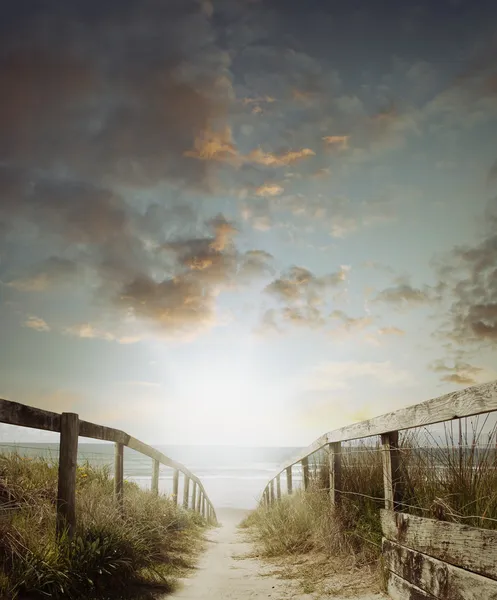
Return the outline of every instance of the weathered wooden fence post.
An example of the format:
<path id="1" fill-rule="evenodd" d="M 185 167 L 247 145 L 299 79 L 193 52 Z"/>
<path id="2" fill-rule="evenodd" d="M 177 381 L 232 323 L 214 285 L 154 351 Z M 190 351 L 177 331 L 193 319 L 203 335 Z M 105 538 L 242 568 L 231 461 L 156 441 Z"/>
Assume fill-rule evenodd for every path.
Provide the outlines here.
<path id="1" fill-rule="evenodd" d="M 393 510 L 397 511 L 401 510 L 403 498 L 402 479 L 400 465 L 400 454 L 398 442 L 399 436 L 398 430 L 381 435 L 383 462 L 385 508 L 388 510 Z"/>
<path id="2" fill-rule="evenodd" d="M 203 493 L 200 487 L 199 488 L 197 497 L 196 508 L 196 512 L 200 514 L 201 512 L 201 501 Z"/>
<path id="3" fill-rule="evenodd" d="M 281 489 L 280 474 L 278 474 L 276 478 L 276 496 L 279 501 L 281 498 Z"/>
<path id="4" fill-rule="evenodd" d="M 185 473 L 184 478 L 183 499 L 183 506 L 186 510 L 188 508 L 189 492 L 189 486 L 190 480 L 189 478 Z"/>
<path id="5" fill-rule="evenodd" d="M 205 520 L 206 516 L 206 498 L 204 494 L 202 497 L 202 516 Z"/>
<path id="6" fill-rule="evenodd" d="M 197 484 L 194 480 L 193 485 L 191 501 L 191 508 L 194 512 L 196 505 L 196 498 L 197 488 Z"/>
<path id="7" fill-rule="evenodd" d="M 293 489 L 292 476 L 292 466 L 286 468 L 287 484 L 287 488 L 288 494 L 292 494 Z"/>
<path id="8" fill-rule="evenodd" d="M 333 507 L 339 504 L 340 500 L 341 480 L 341 443 L 339 442 L 329 443 L 329 484 L 330 502 Z"/>
<path id="9" fill-rule="evenodd" d="M 60 437 L 57 506 L 56 529 L 59 539 L 66 531 L 70 540 L 74 535 L 76 524 L 76 512 L 75 508 L 76 494 L 76 478 L 78 445 L 79 425 L 79 418 L 77 414 L 71 413 L 62 413 L 60 419 Z"/>
<path id="10" fill-rule="evenodd" d="M 302 468 L 303 482 L 303 486 L 304 490 L 308 490 L 309 484 L 309 466 L 308 457 L 305 457 L 301 462 Z"/>
<path id="11" fill-rule="evenodd" d="M 274 504 L 275 499 L 274 480 L 273 478 L 270 483 L 270 503 L 271 505 Z"/>
<path id="12" fill-rule="evenodd" d="M 173 500 L 176 505 L 178 503 L 178 499 L 179 479 L 179 472 L 176 468 L 174 471 L 173 480 Z"/>
<path id="13" fill-rule="evenodd" d="M 159 491 L 159 475 L 160 465 L 159 461 L 154 459 L 153 462 L 153 472 L 152 476 L 151 489 L 154 494 L 158 495 Z"/>
<path id="14" fill-rule="evenodd" d="M 115 452 L 114 475 L 114 491 L 115 499 L 117 503 L 119 510 L 123 511 L 124 491 L 124 466 L 123 462 L 124 456 L 124 447 L 122 443 L 115 443 Z"/>

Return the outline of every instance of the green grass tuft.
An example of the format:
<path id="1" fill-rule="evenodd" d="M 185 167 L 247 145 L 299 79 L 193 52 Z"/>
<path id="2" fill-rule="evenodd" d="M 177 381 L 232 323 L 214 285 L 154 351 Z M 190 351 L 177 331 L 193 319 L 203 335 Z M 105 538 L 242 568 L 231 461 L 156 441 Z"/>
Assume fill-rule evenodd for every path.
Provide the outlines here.
<path id="1" fill-rule="evenodd" d="M 100 600 L 124 598 L 149 599 L 174 589 L 177 579 L 193 566 L 195 556 L 200 547 L 205 523 L 201 516 L 177 507 L 167 496 L 156 496 L 129 482 L 125 482 L 123 515 L 116 507 L 113 497 L 113 483 L 108 469 L 92 467 L 89 463 L 77 468 L 77 530 L 74 539 L 57 541 L 55 536 L 57 479 L 58 466 L 55 462 L 41 458 L 29 459 L 14 453 L 0 455 L 0 599 L 47 598 L 74 600 Z"/>

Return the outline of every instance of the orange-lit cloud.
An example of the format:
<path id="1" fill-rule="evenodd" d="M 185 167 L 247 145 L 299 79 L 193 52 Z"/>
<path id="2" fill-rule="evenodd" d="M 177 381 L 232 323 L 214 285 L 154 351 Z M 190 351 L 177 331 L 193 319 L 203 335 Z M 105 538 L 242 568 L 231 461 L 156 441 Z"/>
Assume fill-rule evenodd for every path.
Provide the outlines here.
<path id="1" fill-rule="evenodd" d="M 265 292 L 276 300 L 281 305 L 271 313 L 271 318 L 277 329 L 284 323 L 314 328 L 325 326 L 327 317 L 324 307 L 326 301 L 334 290 L 339 287 L 347 280 L 349 267 L 342 266 L 338 271 L 319 276 L 302 267 L 294 266 L 280 277 L 274 280 L 265 288 Z"/>
<path id="2" fill-rule="evenodd" d="M 347 149 L 348 147 L 350 136 L 348 135 L 329 135 L 331 136 L 326 136 L 322 138 L 325 143 L 329 146 L 335 146 L 341 149 Z"/>
<path id="3" fill-rule="evenodd" d="M 227 127 L 218 131 L 207 129 L 200 134 L 195 140 L 193 150 L 186 150 L 183 156 L 205 161 L 215 161 L 229 164 L 238 167 L 244 164 L 257 164 L 275 168 L 287 166 L 309 157 L 315 156 L 315 152 L 308 148 L 303 148 L 299 150 L 291 150 L 280 153 L 265 152 L 260 148 L 252 150 L 249 154 L 244 155 L 239 152 L 232 138 L 231 128 Z"/>
<path id="4" fill-rule="evenodd" d="M 303 159 L 315 156 L 315 152 L 307 147 L 300 150 L 292 151 L 288 151 L 280 154 L 276 154 L 264 151 L 259 148 L 249 153 L 246 159 L 249 162 L 264 165 L 270 167 L 280 167 L 287 166 Z"/>
<path id="5" fill-rule="evenodd" d="M 39 317 L 34 316 L 30 316 L 23 322 L 23 326 L 41 332 L 46 332 L 50 331 L 50 327 L 45 320 Z"/>
<path id="6" fill-rule="evenodd" d="M 226 127 L 218 131 L 208 129 L 204 131 L 195 139 L 194 146 L 194 150 L 188 150 L 184 152 L 184 156 L 194 158 L 201 160 L 212 161 L 227 162 L 235 164 L 240 164 L 240 157 L 232 138 L 232 133 L 230 127 Z"/>
<path id="7" fill-rule="evenodd" d="M 138 336 L 119 336 L 109 331 L 106 331 L 95 326 L 89 323 L 82 323 L 66 327 L 62 333 L 83 339 L 99 339 L 109 341 L 114 341 L 121 344 L 130 344 L 138 342 L 141 338 Z"/>
<path id="8" fill-rule="evenodd" d="M 266 183 L 256 188 L 255 192 L 257 196 L 276 196 L 280 195 L 284 192 L 284 188 L 280 185 L 275 183 Z"/>
<path id="9" fill-rule="evenodd" d="M 485 369 L 470 364 L 464 361 L 455 359 L 450 365 L 444 360 L 437 360 L 429 365 L 429 369 L 434 372 L 441 374 L 441 381 L 449 383 L 454 383 L 460 385 L 473 385 L 491 378 L 491 374 L 486 373 Z"/>
<path id="10" fill-rule="evenodd" d="M 330 317 L 332 321 L 337 321 L 341 322 L 338 326 L 334 326 L 331 331 L 332 335 L 337 337 L 349 335 L 355 333 L 360 332 L 367 328 L 375 321 L 371 316 L 351 317 L 342 311 L 340 310 L 335 310 L 331 313 Z"/>
<path id="11" fill-rule="evenodd" d="M 383 335 L 389 336 L 392 335 L 399 336 L 403 336 L 405 333 L 405 331 L 397 327 L 391 326 L 387 327 L 385 327 L 378 329 L 378 334 Z"/>

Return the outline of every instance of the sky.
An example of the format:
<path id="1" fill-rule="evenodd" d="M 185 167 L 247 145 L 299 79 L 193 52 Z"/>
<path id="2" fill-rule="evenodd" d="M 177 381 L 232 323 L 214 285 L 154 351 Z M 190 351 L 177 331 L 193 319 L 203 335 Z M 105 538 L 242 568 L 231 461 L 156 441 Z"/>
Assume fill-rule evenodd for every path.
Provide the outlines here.
<path id="1" fill-rule="evenodd" d="M 56 3 L 46 0 L 19 0 L 3 5 L 0 38 L 0 397 L 58 412 L 77 412 L 82 419 L 119 428 L 151 444 L 307 445 L 323 432 L 497 377 L 497 3 L 484 0 L 359 1 L 227 0 L 78 0 Z M 0 426 L 1 440 L 44 440 L 40 432 Z"/>

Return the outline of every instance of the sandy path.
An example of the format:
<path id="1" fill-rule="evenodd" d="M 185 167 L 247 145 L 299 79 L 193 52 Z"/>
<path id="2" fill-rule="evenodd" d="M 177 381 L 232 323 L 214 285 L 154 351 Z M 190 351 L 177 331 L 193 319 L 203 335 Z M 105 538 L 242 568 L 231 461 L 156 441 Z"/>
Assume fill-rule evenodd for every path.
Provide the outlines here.
<path id="1" fill-rule="evenodd" d="M 294 583 L 266 575 L 269 570 L 260 561 L 242 557 L 251 551 L 251 544 L 244 540 L 244 535 L 237 530 L 237 525 L 248 511 L 233 509 L 220 510 L 217 517 L 223 526 L 209 530 L 207 547 L 200 560 L 197 569 L 190 578 L 184 580 L 180 590 L 167 598 L 171 600 L 243 600 L 269 598 L 276 600 L 309 600 L 317 598 L 312 594 L 303 594 L 296 592 Z M 352 598 L 347 600 L 383 600 L 383 596 L 371 595 Z M 342 600 L 337 595 L 333 600 Z"/>

